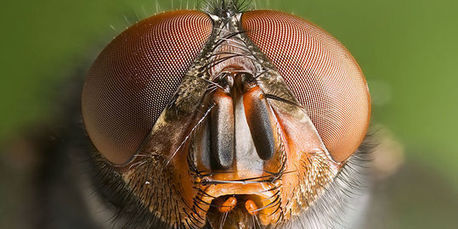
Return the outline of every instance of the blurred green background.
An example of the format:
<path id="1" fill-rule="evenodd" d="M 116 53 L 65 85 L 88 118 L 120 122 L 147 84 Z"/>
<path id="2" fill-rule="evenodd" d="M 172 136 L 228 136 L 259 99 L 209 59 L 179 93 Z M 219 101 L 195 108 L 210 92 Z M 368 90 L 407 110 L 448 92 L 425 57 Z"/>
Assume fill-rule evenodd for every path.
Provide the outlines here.
<path id="1" fill-rule="evenodd" d="M 458 182 L 458 145 L 457 140 L 458 120 L 458 0 L 412 0 L 408 1 L 392 0 L 314 0 L 255 1 L 259 8 L 272 8 L 296 14 L 317 24 L 338 38 L 353 54 L 361 66 L 367 78 L 373 99 L 373 122 L 391 131 L 391 136 L 402 145 L 406 160 L 399 173 L 386 181 L 388 185 L 378 191 L 387 195 L 392 206 L 390 214 L 400 214 L 393 225 L 385 228 L 431 228 L 439 223 L 447 228 L 458 228 L 454 215 L 458 214 L 457 206 Z M 0 90 L 0 148 L 25 131 L 31 124 L 50 121 L 57 105 L 55 91 L 73 72 L 75 68 L 85 67 L 112 38 L 137 20 L 166 9 L 193 7 L 195 1 L 127 0 L 82 0 L 74 1 L 48 0 L 36 1 L 24 0 L 20 1 L 3 1 L 0 8 L 0 67 L 1 71 Z M 6 184 L 0 184 L 2 190 Z"/>

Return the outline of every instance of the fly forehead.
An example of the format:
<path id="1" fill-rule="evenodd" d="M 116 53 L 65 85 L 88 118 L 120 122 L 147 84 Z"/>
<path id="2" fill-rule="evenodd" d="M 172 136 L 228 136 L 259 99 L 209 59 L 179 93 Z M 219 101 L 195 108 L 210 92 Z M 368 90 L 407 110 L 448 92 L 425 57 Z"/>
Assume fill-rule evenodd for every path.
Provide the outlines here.
<path id="1" fill-rule="evenodd" d="M 219 15 L 209 14 L 213 22 L 213 28 L 212 33 L 201 53 L 199 58 L 197 58 L 185 77 L 178 90 L 176 101 L 185 101 L 189 99 L 196 102 L 203 96 L 202 90 L 196 91 L 194 85 L 201 78 L 205 80 L 214 81 L 228 72 L 233 73 L 244 73 L 252 75 L 265 91 L 284 96 L 295 104 L 299 104 L 284 82 L 281 75 L 277 72 L 275 67 L 258 48 L 247 36 L 241 22 L 243 13 L 234 12 L 229 9 L 225 11 L 218 11 Z M 279 106 L 289 107 L 287 109 L 296 109 L 286 104 L 279 104 Z M 186 109 L 190 112 L 192 109 Z"/>

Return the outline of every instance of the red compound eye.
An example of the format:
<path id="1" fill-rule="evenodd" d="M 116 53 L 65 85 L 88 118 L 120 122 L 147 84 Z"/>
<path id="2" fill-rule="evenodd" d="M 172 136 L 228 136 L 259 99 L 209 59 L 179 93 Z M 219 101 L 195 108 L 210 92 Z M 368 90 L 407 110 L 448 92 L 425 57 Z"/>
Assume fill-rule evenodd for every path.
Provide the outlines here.
<path id="1" fill-rule="evenodd" d="M 82 110 L 84 122 L 88 133 L 92 141 L 101 154 L 114 164 L 121 164 L 127 162 L 136 152 L 171 98 L 179 85 L 183 76 L 201 51 L 212 30 L 212 22 L 208 15 L 199 11 L 175 11 L 157 15 L 144 20 L 136 24 L 114 39 L 101 53 L 89 71 L 82 95 Z"/>
<path id="2" fill-rule="evenodd" d="M 337 161 L 342 161 L 348 158 L 355 151 L 362 141 L 366 133 L 370 116 L 370 97 L 365 79 L 358 65 L 346 48 L 330 35 L 318 27 L 300 18 L 282 12 L 257 10 L 244 13 L 242 19 L 242 26 L 248 36 L 260 49 L 277 69 L 284 79 L 286 84 L 305 108 L 332 157 Z"/>

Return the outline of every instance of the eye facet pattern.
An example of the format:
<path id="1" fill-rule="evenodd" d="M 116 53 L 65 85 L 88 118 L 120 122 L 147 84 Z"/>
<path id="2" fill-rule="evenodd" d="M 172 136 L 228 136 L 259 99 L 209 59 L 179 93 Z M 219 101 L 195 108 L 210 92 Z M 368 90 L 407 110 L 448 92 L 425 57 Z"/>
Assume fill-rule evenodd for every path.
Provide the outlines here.
<path id="1" fill-rule="evenodd" d="M 198 11 L 174 11 L 157 15 L 135 24 L 113 40 L 100 54 L 89 71 L 82 94 L 82 107 L 83 117 L 87 132 L 98 151 L 114 164 L 125 164 L 137 152 L 161 113 L 169 102 L 177 89 L 185 73 L 189 68 L 203 47 L 212 30 L 212 22 L 206 14 Z"/>
<path id="2" fill-rule="evenodd" d="M 265 10 L 267 11 L 252 11 L 244 13 L 242 20 L 242 25 L 248 36 L 270 60 L 274 64 L 297 99 L 306 109 L 308 115 L 312 120 L 331 155 L 337 161 L 343 161 L 353 154 L 365 137 L 369 122 L 370 114 L 370 99 L 365 79 L 358 65 L 346 48 L 330 35 L 315 25 L 302 19 L 285 13 Z"/>

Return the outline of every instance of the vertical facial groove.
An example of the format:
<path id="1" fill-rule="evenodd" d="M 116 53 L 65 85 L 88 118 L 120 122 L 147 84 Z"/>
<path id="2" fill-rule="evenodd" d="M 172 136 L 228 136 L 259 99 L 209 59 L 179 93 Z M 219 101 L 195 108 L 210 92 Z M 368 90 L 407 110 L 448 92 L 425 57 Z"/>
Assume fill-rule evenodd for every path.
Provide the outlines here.
<path id="1" fill-rule="evenodd" d="M 234 120 L 233 103 L 232 98 L 228 95 L 221 89 L 217 89 L 214 94 L 213 100 L 216 106 L 212 109 L 210 117 L 210 123 L 211 153 L 211 157 L 212 167 L 215 169 L 224 169 L 229 168 L 232 166 L 234 159 L 234 135 L 235 131 L 234 126 Z"/>
<path id="2" fill-rule="evenodd" d="M 263 96 L 262 91 L 257 86 L 250 89 L 244 94 L 243 101 L 247 121 L 253 140 L 257 152 L 260 158 L 264 160 L 268 160 L 272 158 L 275 152 L 275 141 L 274 134 L 272 128 L 273 127 L 271 119 L 271 115 L 269 111 L 269 106 L 266 100 Z"/>

